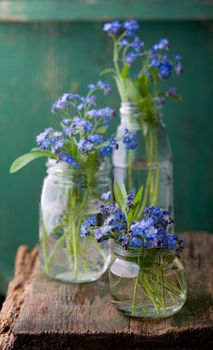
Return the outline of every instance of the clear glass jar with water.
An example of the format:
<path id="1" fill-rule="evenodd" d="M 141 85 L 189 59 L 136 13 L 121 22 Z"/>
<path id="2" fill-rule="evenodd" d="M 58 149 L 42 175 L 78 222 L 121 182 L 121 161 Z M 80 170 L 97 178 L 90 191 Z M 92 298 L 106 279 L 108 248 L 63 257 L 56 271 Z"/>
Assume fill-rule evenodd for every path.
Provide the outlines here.
<path id="1" fill-rule="evenodd" d="M 111 181 L 109 175 L 109 162 L 103 162 L 95 173 L 89 170 L 75 169 L 62 162 L 58 163 L 49 160 L 47 167 L 47 176 L 44 180 L 41 197 L 40 212 L 40 240 L 41 244 L 40 255 L 41 269 L 51 278 L 66 282 L 79 283 L 95 281 L 107 270 L 111 257 L 110 241 L 105 241 L 98 244 L 93 237 L 81 236 L 80 231 L 82 222 L 93 216 L 99 226 L 102 222 L 102 218 L 99 212 L 98 203 L 101 193 L 106 192 L 111 190 Z"/>
<path id="2" fill-rule="evenodd" d="M 111 299 L 114 305 L 127 316 L 154 319 L 167 317 L 176 313 L 180 310 L 186 301 L 187 291 L 185 265 L 181 256 L 174 250 L 154 248 L 141 251 L 138 249 L 125 249 L 116 244 L 115 247 L 115 259 L 111 266 L 109 274 L 110 282 Z"/>
<path id="3" fill-rule="evenodd" d="M 113 171 L 114 179 L 120 184 L 125 183 L 127 190 L 136 193 L 141 185 L 143 185 L 144 207 L 154 205 L 168 210 L 173 214 L 173 177 L 171 149 L 165 126 L 162 120 L 161 108 L 156 105 L 151 109 L 141 112 L 137 106 L 128 102 L 122 102 L 120 110 L 121 122 L 117 130 L 117 136 L 121 139 L 125 132 L 126 127 L 131 132 L 136 134 L 137 146 L 135 150 L 126 150 L 125 144 L 120 141 L 118 150 L 114 151 L 113 156 Z"/>

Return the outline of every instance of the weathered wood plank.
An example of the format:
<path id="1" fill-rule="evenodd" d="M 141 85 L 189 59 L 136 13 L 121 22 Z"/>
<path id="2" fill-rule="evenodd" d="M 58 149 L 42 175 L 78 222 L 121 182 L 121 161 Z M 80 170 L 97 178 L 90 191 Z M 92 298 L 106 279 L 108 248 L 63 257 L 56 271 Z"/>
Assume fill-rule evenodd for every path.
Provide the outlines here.
<path id="1" fill-rule="evenodd" d="M 108 283 L 106 275 L 95 283 L 79 285 L 74 285 L 62 283 L 48 279 L 44 274 L 39 274 L 33 284 L 32 291 L 28 297 L 24 307 L 15 328 L 15 333 L 23 332 L 28 333 L 53 332 L 69 332 L 79 334 L 98 332 L 124 332 L 128 331 L 129 320 L 118 313 L 110 302 Z"/>
<path id="2" fill-rule="evenodd" d="M 188 282 L 189 288 L 187 302 L 181 311 L 175 316 L 159 321 L 151 321 L 147 322 L 135 319 L 130 319 L 124 316 L 115 309 L 110 301 L 107 276 L 100 279 L 95 283 L 80 285 L 63 284 L 46 278 L 44 274 L 38 273 L 32 282 L 32 275 L 28 272 L 30 282 L 26 277 L 25 302 L 21 306 L 18 318 L 13 329 L 11 345 L 9 349 L 73 349 L 113 349 L 117 347 L 121 349 L 199 349 L 210 348 L 213 343 L 213 253 L 213 235 L 202 233 L 187 233 L 182 236 L 187 242 L 184 253 L 188 272 Z M 2 319 L 8 320 L 7 309 L 6 308 Z M 5 305 L 8 305 L 8 298 L 11 298 L 10 290 Z M 22 262 L 22 269 L 26 268 Z M 36 264 L 31 262 L 32 267 Z M 23 271 L 22 275 L 27 276 Z M 8 321 L 4 321 L 5 326 Z"/>
<path id="3" fill-rule="evenodd" d="M 10 283 L 8 289 L 7 297 L 2 307 L 0 315 L 0 349 L 3 350 L 9 349 L 12 345 L 14 339 L 13 328 L 16 320 L 19 314 L 21 307 L 25 300 L 26 296 L 29 292 L 31 287 L 32 281 L 36 273 L 38 273 L 38 246 L 34 248 L 32 252 L 25 246 L 20 246 L 16 257 L 15 270 L 15 274 L 14 278 Z"/>
<path id="4" fill-rule="evenodd" d="M 57 21 L 96 20 L 102 20 L 118 18 L 135 17 L 144 20 L 205 20 L 212 19 L 213 15 L 213 7 L 211 1 L 197 0 L 181 0 L 177 1 L 159 0 L 122 0 L 118 1 L 110 0 L 78 0 L 74 1 L 66 0 L 20 0 L 16 1 L 12 0 L 1 0 L 0 5 L 0 20 L 5 21 L 19 21 L 23 22 L 36 21 Z"/>

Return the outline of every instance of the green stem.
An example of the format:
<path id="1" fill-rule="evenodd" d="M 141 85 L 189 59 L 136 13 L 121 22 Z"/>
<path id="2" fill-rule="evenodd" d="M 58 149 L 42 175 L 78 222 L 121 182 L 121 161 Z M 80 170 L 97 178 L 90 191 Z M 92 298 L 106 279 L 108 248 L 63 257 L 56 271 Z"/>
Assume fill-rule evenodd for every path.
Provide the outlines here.
<path id="1" fill-rule="evenodd" d="M 51 252 L 47 261 L 47 265 L 48 271 L 51 266 L 56 253 L 59 248 L 64 242 L 67 236 L 68 232 L 66 230 L 63 235 L 58 239 L 54 247 Z"/>
<path id="2" fill-rule="evenodd" d="M 159 304 L 159 307 L 163 309 L 165 308 L 165 304 L 163 299 L 161 291 L 158 292 L 158 290 L 156 284 L 151 278 L 150 274 L 148 273 L 146 273 L 146 282 L 149 287 L 150 291 L 151 291 L 153 296 L 154 296 L 155 302 Z"/>
<path id="3" fill-rule="evenodd" d="M 71 227 L 70 225 L 71 232 L 70 230 L 72 237 L 72 244 L 73 258 L 74 262 L 73 260 L 74 265 L 73 270 L 73 275 L 74 279 L 76 279 L 78 274 L 78 240 L 76 226 L 75 219 L 72 214 L 72 216 L 70 216 L 71 222 Z M 72 263 L 71 265 L 71 270 L 72 268 Z"/>
<path id="4" fill-rule="evenodd" d="M 128 187 L 130 191 L 133 191 L 133 187 L 132 174 L 132 167 L 133 155 L 132 150 L 129 150 L 128 153 Z"/>
<path id="5" fill-rule="evenodd" d="M 157 205 L 158 198 L 159 184 L 160 175 L 160 171 L 158 167 L 158 147 L 157 138 L 156 127 L 150 125 L 150 129 L 147 135 L 143 136 L 145 137 L 146 149 L 146 155 L 148 171 L 148 176 L 147 176 L 145 192 L 146 196 L 144 202 L 144 206 L 155 205 Z M 149 196 L 149 202 L 148 199 L 148 194 Z"/>
<path id="6" fill-rule="evenodd" d="M 77 190 L 72 187 L 68 189 L 68 200 L 67 205 L 68 215 L 64 216 L 64 225 L 67 226 L 67 251 L 69 252 L 70 268 L 71 273 L 73 273 L 73 279 L 77 279 L 78 271 L 78 233 L 76 225 L 77 225 L 76 206 L 76 204 L 78 200 L 78 194 Z"/>
<path id="7" fill-rule="evenodd" d="M 47 232 L 44 224 L 42 224 L 42 246 L 44 262 L 45 271 L 48 275 L 49 271 L 48 263 L 47 246 Z"/>
<path id="8" fill-rule="evenodd" d="M 165 288 L 164 281 L 164 273 L 162 268 L 160 269 L 162 284 L 162 295 L 164 307 L 164 313 L 165 311 L 166 300 L 165 297 L 165 290 L 164 286 Z"/>
<path id="9" fill-rule="evenodd" d="M 104 250 L 100 247 L 100 243 L 98 243 L 92 236 L 91 239 L 92 239 L 94 244 L 102 257 L 105 262 L 107 258 L 107 257 L 105 253 L 104 254 Z"/>
<path id="10" fill-rule="evenodd" d="M 183 290 L 187 287 L 186 286 L 184 282 L 184 277 L 183 279 L 182 274 L 179 270 L 176 275 L 177 280 L 182 291 Z"/>
<path id="11" fill-rule="evenodd" d="M 111 284 L 111 289 L 115 288 L 116 287 L 120 284 L 123 279 L 122 277 L 119 277 L 117 281 L 112 285 Z"/>
<path id="12" fill-rule="evenodd" d="M 55 243 L 48 257 L 47 244 L 47 238 L 48 240 L 47 232 L 45 232 L 43 226 L 41 242 L 43 250 L 44 262 L 44 267 L 47 274 L 48 274 L 50 268 L 54 263 L 55 256 L 58 249 L 66 242 L 66 247 L 70 264 L 70 268 L 71 274 L 76 281 L 78 277 L 79 267 L 81 259 L 80 254 L 83 254 L 82 265 L 83 271 L 86 273 L 88 269 L 87 255 L 88 245 L 88 241 L 85 237 L 85 242 L 81 239 L 80 234 L 80 228 L 81 224 L 84 219 L 85 214 L 92 189 L 95 188 L 95 182 L 94 175 L 89 168 L 88 174 L 86 175 L 85 188 L 84 192 L 81 188 L 75 188 L 74 184 L 66 188 L 67 204 L 66 209 L 66 213 L 63 215 L 61 223 L 55 227 L 52 232 L 56 234 L 63 229 L 63 233 L 60 237 Z M 103 251 L 98 247 L 101 253 L 105 262 L 106 257 Z M 80 196 L 82 191 L 84 193 L 82 201 Z"/>
<path id="13" fill-rule="evenodd" d="M 154 152 L 154 157 L 157 169 L 156 167 L 155 170 L 155 179 L 154 186 L 153 201 L 153 205 L 156 205 L 157 203 L 159 187 L 160 172 L 159 165 L 158 147 L 157 136 L 157 132 L 156 128 L 153 128 L 153 134 Z"/>
<path id="14" fill-rule="evenodd" d="M 134 289 L 133 293 L 132 306 L 132 315 L 135 316 L 136 314 L 136 308 L 137 294 L 138 286 L 139 276 L 139 272 L 135 281 Z"/>
<path id="15" fill-rule="evenodd" d="M 113 35 L 113 61 L 114 65 L 117 75 L 121 74 L 120 73 L 120 69 L 118 63 L 118 54 L 117 43 L 115 38 Z"/>
<path id="16" fill-rule="evenodd" d="M 142 211 L 147 205 L 148 207 L 148 203 L 147 203 L 149 191 L 151 177 L 151 173 L 149 170 L 146 182 L 145 187 L 144 195 L 141 209 L 140 211 Z"/>
<path id="17" fill-rule="evenodd" d="M 174 285 L 169 282 L 167 278 L 166 279 L 164 275 L 164 279 L 162 283 L 161 281 L 158 282 L 161 286 L 162 287 L 171 293 L 175 296 L 179 298 L 180 298 L 180 293 L 181 295 L 182 290 L 180 290 L 174 286 Z M 151 271 L 150 274 L 154 283 L 156 283 L 157 282 L 155 277 L 153 273 Z"/>
<path id="18" fill-rule="evenodd" d="M 141 281 L 141 285 L 145 293 L 150 299 L 154 306 L 156 310 L 158 315 L 160 315 L 160 306 L 162 305 L 159 305 L 159 301 L 157 300 L 156 296 L 153 292 L 153 288 L 152 287 L 147 279 L 146 275 L 144 275 L 144 278 L 142 282 Z"/>

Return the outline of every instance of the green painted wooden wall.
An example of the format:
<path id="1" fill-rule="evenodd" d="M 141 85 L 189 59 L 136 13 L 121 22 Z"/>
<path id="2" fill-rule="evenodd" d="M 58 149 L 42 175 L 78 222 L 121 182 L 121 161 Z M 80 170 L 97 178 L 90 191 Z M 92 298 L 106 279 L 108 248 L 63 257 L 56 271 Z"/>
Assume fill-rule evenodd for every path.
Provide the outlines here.
<path id="1" fill-rule="evenodd" d="M 0 1 L 0 148 L 1 156 L 0 179 L 0 292 L 5 292 L 7 283 L 12 276 L 15 253 L 18 245 L 24 243 L 32 247 L 38 239 L 38 205 L 45 168 L 44 161 L 38 160 L 15 175 L 9 175 L 10 164 L 16 157 L 30 149 L 34 144 L 35 135 L 55 120 L 50 111 L 50 105 L 59 95 L 72 89 L 84 94 L 86 85 L 97 80 L 99 71 L 111 65 L 111 42 L 102 32 L 101 28 L 104 17 L 119 17 L 134 16 L 141 20 L 141 32 L 146 43 L 151 45 L 161 37 L 169 37 L 172 47 L 184 57 L 184 75 L 170 84 L 176 84 L 183 95 L 183 101 L 180 105 L 170 102 L 165 106 L 164 117 L 172 145 L 174 160 L 174 180 L 176 226 L 178 231 L 193 230 L 206 230 L 213 231 L 212 198 L 213 194 L 213 165 L 212 158 L 213 140 L 212 75 L 213 49 L 213 36 L 212 7 L 208 1 L 158 1 L 156 7 L 153 1 L 53 1 Z M 108 104 L 118 109 L 119 99 L 116 91 L 108 99 Z M 114 126 L 120 121 L 117 116 Z"/>

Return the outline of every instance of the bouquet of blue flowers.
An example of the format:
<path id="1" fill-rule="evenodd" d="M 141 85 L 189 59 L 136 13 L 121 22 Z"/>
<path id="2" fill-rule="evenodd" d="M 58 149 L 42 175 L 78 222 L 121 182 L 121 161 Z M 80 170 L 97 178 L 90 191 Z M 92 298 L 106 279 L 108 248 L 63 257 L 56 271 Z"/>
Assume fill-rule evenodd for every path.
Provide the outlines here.
<path id="1" fill-rule="evenodd" d="M 115 240 L 115 254 L 118 257 L 112 265 L 110 273 L 110 280 L 112 300 L 118 308 L 130 316 L 151 317 L 167 316 L 172 313 L 176 312 L 184 304 L 186 297 L 186 287 L 184 266 L 180 258 L 183 247 L 183 241 L 176 235 L 168 232 L 168 226 L 172 224 L 173 220 L 167 210 L 152 206 L 144 209 L 142 204 L 143 188 L 141 187 L 136 195 L 127 192 L 124 186 L 120 187 L 115 181 L 114 186 L 114 191 L 115 201 L 110 200 L 110 192 L 102 194 L 99 209 L 105 219 L 103 225 L 98 226 L 94 216 L 89 218 L 81 225 L 81 233 L 83 236 L 88 235 L 92 235 L 98 243 L 110 239 Z"/>
<path id="2" fill-rule="evenodd" d="M 33 148 L 30 152 L 16 159 L 12 165 L 10 171 L 11 173 L 16 172 L 31 161 L 39 157 L 48 157 L 54 159 L 58 162 L 64 162 L 73 168 L 83 168 L 87 169 L 99 164 L 105 155 L 111 155 L 113 148 L 119 148 L 114 137 L 108 138 L 105 135 L 110 124 L 110 120 L 115 117 L 115 111 L 108 106 L 99 109 L 95 108 L 97 102 L 97 98 L 94 94 L 95 91 L 101 91 L 106 95 L 112 92 L 108 83 L 100 81 L 97 84 L 90 84 L 88 87 L 89 91 L 86 97 L 81 96 L 73 93 L 65 93 L 54 102 L 51 109 L 53 114 L 59 114 L 60 130 L 55 130 L 51 127 L 46 129 L 36 137 L 37 148 Z"/>
<path id="3" fill-rule="evenodd" d="M 125 167 L 127 169 L 121 182 L 125 182 L 128 190 L 134 191 L 139 189 L 134 185 L 137 181 L 137 169 L 141 168 L 140 177 L 143 181 L 145 196 L 146 206 L 153 205 L 160 205 L 167 208 L 172 207 L 172 203 L 166 203 L 166 198 L 173 196 L 165 193 L 164 199 L 162 193 L 168 191 L 161 188 L 170 174 L 164 175 L 164 164 L 172 160 L 169 154 L 169 145 L 167 150 L 166 148 L 168 144 L 162 118 L 162 107 L 167 99 L 171 98 L 176 101 L 180 101 L 181 97 L 174 86 L 168 88 L 167 80 L 173 75 L 179 76 L 183 71 L 182 62 L 182 57 L 178 54 L 171 54 L 169 40 L 166 38 L 162 38 L 150 48 L 147 48 L 143 40 L 139 35 L 140 25 L 135 19 L 128 19 L 124 21 L 115 21 L 104 23 L 103 30 L 113 42 L 113 67 L 102 71 L 102 74 L 111 74 L 114 78 L 121 101 L 121 124 L 118 129 L 117 135 L 125 124 L 134 135 L 135 141 L 138 145 L 137 150 L 127 148 L 126 164 L 118 165 L 121 163 L 120 159 L 125 159 L 122 149 L 115 155 L 113 163 L 115 171 L 119 175 L 114 177 L 120 182 L 119 177 Z M 167 169 L 172 167 L 169 163 Z"/>
<path id="4" fill-rule="evenodd" d="M 59 116 L 59 128 L 56 130 L 51 127 L 47 128 L 36 137 L 37 146 L 28 153 L 16 159 L 9 170 L 14 173 L 33 160 L 40 157 L 48 157 L 48 175 L 44 181 L 41 199 L 41 208 L 40 231 L 42 254 L 42 264 L 47 274 L 52 277 L 68 281 L 82 282 L 97 279 L 107 268 L 110 257 L 110 247 L 103 244 L 103 250 L 92 240 L 82 239 L 80 235 L 81 222 L 91 213 L 97 214 L 98 210 L 97 202 L 103 189 L 111 189 L 111 182 L 109 174 L 110 168 L 106 157 L 111 154 L 113 149 L 119 148 L 115 136 L 107 137 L 106 133 L 115 114 L 114 110 L 109 107 L 97 108 L 97 98 L 94 91 L 101 91 L 107 96 L 111 91 L 109 84 L 99 80 L 97 83 L 88 85 L 88 93 L 85 97 L 72 93 L 65 93 L 54 102 L 51 109 L 52 113 Z M 131 136 L 129 132 L 130 140 L 125 139 L 126 144 L 131 142 Z"/>
<path id="5" fill-rule="evenodd" d="M 159 42 L 154 44 L 152 48 L 146 49 L 145 44 L 137 34 L 140 27 L 139 23 L 135 19 L 130 19 L 122 22 L 116 20 L 111 22 L 105 23 L 103 29 L 113 41 L 113 60 L 114 68 L 104 70 L 101 74 L 111 73 L 115 79 L 121 100 L 125 102 L 131 102 L 137 104 L 142 111 L 150 112 L 147 122 L 154 123 L 152 109 L 157 105 L 162 105 L 165 101 L 167 97 L 179 101 L 181 97 L 178 93 L 176 88 L 172 87 L 168 89 L 162 88 L 161 82 L 171 77 L 173 71 L 179 76 L 183 71 L 181 57 L 178 53 L 173 56 L 168 55 L 170 48 L 168 39 L 162 38 Z"/>

